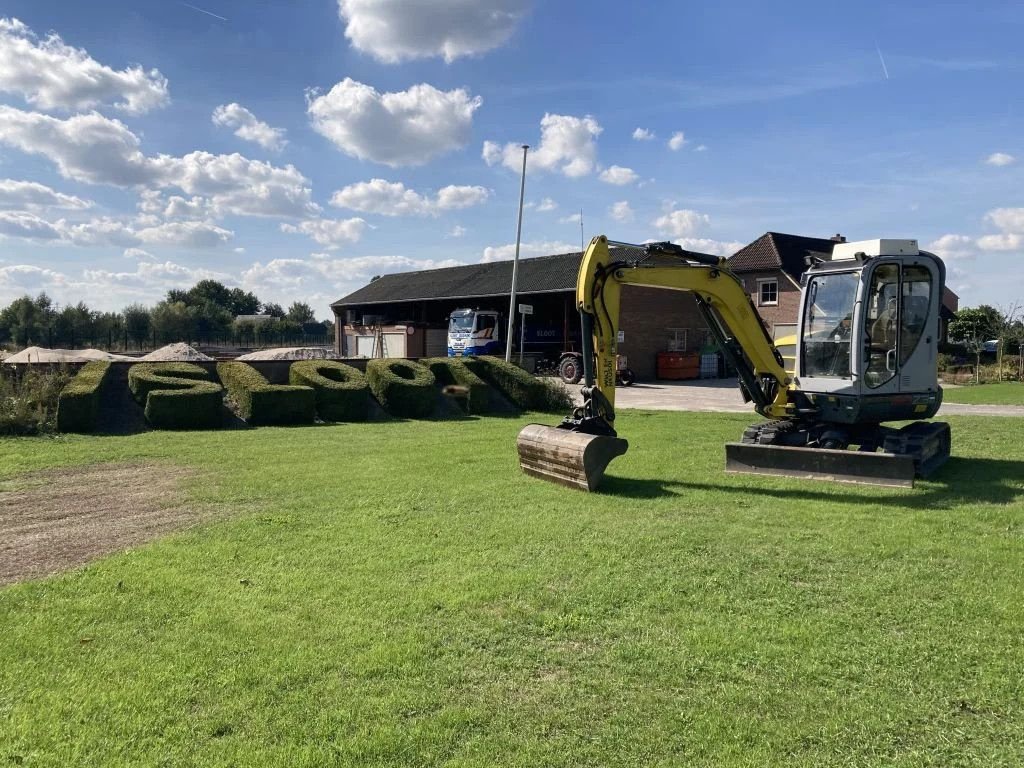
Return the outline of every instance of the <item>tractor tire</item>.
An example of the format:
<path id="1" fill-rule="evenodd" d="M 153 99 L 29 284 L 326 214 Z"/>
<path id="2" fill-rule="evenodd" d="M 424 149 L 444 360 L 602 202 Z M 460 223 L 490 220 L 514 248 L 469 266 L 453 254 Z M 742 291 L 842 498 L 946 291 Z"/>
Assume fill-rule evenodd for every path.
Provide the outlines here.
<path id="1" fill-rule="evenodd" d="M 578 357 L 572 356 L 566 356 L 559 362 L 558 369 L 559 376 L 564 383 L 569 384 L 576 384 L 582 379 L 582 362 Z"/>

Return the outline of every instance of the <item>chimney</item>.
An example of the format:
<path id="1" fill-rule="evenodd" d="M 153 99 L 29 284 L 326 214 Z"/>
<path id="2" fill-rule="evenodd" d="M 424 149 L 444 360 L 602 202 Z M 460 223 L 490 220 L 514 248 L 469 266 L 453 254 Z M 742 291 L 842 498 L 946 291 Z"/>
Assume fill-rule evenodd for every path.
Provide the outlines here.
<path id="1" fill-rule="evenodd" d="M 846 237 L 838 233 L 830 238 L 832 242 L 839 243 L 843 243 L 847 242 Z"/>

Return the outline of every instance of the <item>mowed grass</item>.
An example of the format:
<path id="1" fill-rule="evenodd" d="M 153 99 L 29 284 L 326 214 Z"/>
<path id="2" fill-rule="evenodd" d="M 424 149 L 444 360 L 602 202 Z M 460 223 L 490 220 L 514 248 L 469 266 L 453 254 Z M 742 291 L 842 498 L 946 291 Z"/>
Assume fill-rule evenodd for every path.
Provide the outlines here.
<path id="1" fill-rule="evenodd" d="M 723 448 L 751 419 L 743 415 L 625 412 L 619 426 L 633 447 L 613 464 L 602 493 L 586 495 L 522 476 L 517 467 L 513 438 L 527 419 L 495 419 L 4 441 L 0 474 L 105 461 L 173 462 L 198 468 L 205 480 L 191 489 L 191 500 L 230 516 L 47 580 L 0 589 L 0 765 L 682 766 L 1018 766 L 1024 761 L 1024 460 L 1019 419 L 953 418 L 954 456 L 938 479 L 907 491 L 723 474 Z"/>
<path id="2" fill-rule="evenodd" d="M 969 385 L 953 388 L 947 388 L 943 390 L 944 401 L 957 403 L 974 404 L 1009 405 L 1024 406 L 1024 382 L 998 382 L 978 385 Z"/>

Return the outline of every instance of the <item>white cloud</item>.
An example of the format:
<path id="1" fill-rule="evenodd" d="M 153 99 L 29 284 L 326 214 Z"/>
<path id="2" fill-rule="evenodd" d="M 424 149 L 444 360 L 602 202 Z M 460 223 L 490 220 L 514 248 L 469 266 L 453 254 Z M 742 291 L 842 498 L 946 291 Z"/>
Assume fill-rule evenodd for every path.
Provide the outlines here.
<path id="1" fill-rule="evenodd" d="M 632 139 L 639 141 L 648 141 L 652 140 L 656 137 L 654 132 L 644 128 L 637 127 L 632 134 Z"/>
<path id="2" fill-rule="evenodd" d="M 58 192 L 45 185 L 35 182 L 6 179 L 2 179 L 0 183 L 0 210 L 30 210 L 50 208 L 81 210 L 92 207 L 93 202 Z"/>
<path id="3" fill-rule="evenodd" d="M 423 195 L 405 187 L 402 182 L 389 182 L 383 179 L 375 178 L 370 181 L 353 184 L 335 192 L 330 201 L 332 206 L 389 216 L 436 216 L 445 211 L 463 209 L 484 203 L 490 195 L 489 190 L 481 186 L 461 186 L 451 185 L 441 188 L 434 197 Z"/>
<path id="4" fill-rule="evenodd" d="M 152 254 L 142 249 L 134 247 L 125 249 L 122 257 L 136 259 L 155 259 L 156 257 Z"/>
<path id="5" fill-rule="evenodd" d="M 986 164 L 999 167 L 1006 166 L 1014 163 L 1017 159 L 1012 155 L 1001 152 L 997 152 L 988 156 L 985 161 Z"/>
<path id="6" fill-rule="evenodd" d="M 460 225 L 455 225 L 449 232 L 447 236 L 451 238 L 461 238 L 466 234 L 468 230 L 464 227 Z"/>
<path id="7" fill-rule="evenodd" d="M 296 225 L 284 223 L 280 225 L 281 232 L 292 233 L 299 233 L 307 235 L 317 243 L 331 250 L 335 249 L 345 244 L 355 243 L 359 241 L 367 225 L 361 217 L 342 220 L 324 219 L 312 219 L 303 221 Z"/>
<path id="8" fill-rule="evenodd" d="M 701 144 L 694 148 L 694 152 L 703 152 L 707 150 L 708 148 L 705 144 Z"/>
<path id="9" fill-rule="evenodd" d="M 209 197 L 211 205 L 218 215 L 297 217 L 315 215 L 320 208 L 312 202 L 309 181 L 293 166 L 278 167 L 237 154 L 219 155 L 198 151 L 179 157 L 167 155 L 147 156 L 140 150 L 140 139 L 122 123 L 95 113 L 76 115 L 65 120 L 0 105 L 0 142 L 26 153 L 46 157 L 56 165 L 62 176 L 78 181 L 122 187 L 166 188 L 175 187 L 188 194 Z"/>
<path id="10" fill-rule="evenodd" d="M 732 255 L 747 244 L 735 241 L 721 241 L 705 238 L 699 238 L 685 237 L 675 240 L 674 242 L 687 250 L 696 252 L 728 257 Z"/>
<path id="11" fill-rule="evenodd" d="M 639 178 L 638 174 L 630 168 L 613 165 L 600 173 L 599 177 L 601 181 L 614 185 L 621 186 L 633 183 Z"/>
<path id="12" fill-rule="evenodd" d="M 667 144 L 672 151 L 677 151 L 683 147 L 687 142 L 687 141 L 683 132 L 679 131 L 672 134 L 672 135 Z"/>
<path id="13" fill-rule="evenodd" d="M 654 221 L 654 226 L 659 230 L 672 237 L 682 238 L 692 236 L 701 228 L 709 223 L 709 216 L 690 209 L 679 209 L 669 211 Z"/>
<path id="14" fill-rule="evenodd" d="M 459 57 L 485 52 L 505 43 L 529 8 L 529 0 L 448 0 L 444 2 L 412 3 L 402 0 L 339 0 L 340 15 L 346 23 L 345 34 L 355 48 L 387 63 L 395 63 L 405 60 L 439 56 L 449 63 Z"/>
<path id="15" fill-rule="evenodd" d="M 287 145 L 284 129 L 274 128 L 265 122 L 258 120 L 252 112 L 237 103 L 217 106 L 212 114 L 212 122 L 216 125 L 233 129 L 236 136 L 244 140 L 253 142 L 270 151 L 279 152 Z"/>
<path id="16" fill-rule="evenodd" d="M 985 251 L 1013 251 L 1020 250 L 1024 244 L 1024 234 L 1018 233 L 1008 232 L 999 234 L 987 235 L 978 238 L 977 243 L 978 248 Z"/>
<path id="17" fill-rule="evenodd" d="M 579 252 L 579 244 L 574 245 L 562 242 L 545 242 L 522 242 L 520 249 L 520 257 L 525 258 L 575 252 Z M 498 246 L 490 246 L 485 248 L 481 262 L 486 263 L 513 259 L 515 252 L 515 243 Z"/>
<path id="18" fill-rule="evenodd" d="M 62 233 L 58 227 L 34 214 L 26 212 L 12 212 L 0 211 L 0 236 L 11 237 L 41 241 L 59 241 L 62 237 Z"/>
<path id="19" fill-rule="evenodd" d="M 1004 232 L 1024 232 L 1024 208 L 999 208 L 988 212 L 985 216 L 985 220 L 989 221 Z"/>
<path id="20" fill-rule="evenodd" d="M 483 102 L 479 97 L 473 97 L 463 89 L 441 91 L 428 84 L 415 85 L 405 91 L 382 93 L 368 85 L 346 78 L 325 94 L 314 91 L 307 92 L 308 112 L 313 128 L 348 155 L 392 166 L 423 165 L 437 156 L 465 145 L 470 136 L 473 115 Z"/>
<path id="21" fill-rule="evenodd" d="M 551 197 L 544 197 L 536 206 L 536 210 L 539 212 L 547 212 L 556 210 L 558 206 L 556 202 Z"/>
<path id="22" fill-rule="evenodd" d="M 140 115 L 169 103 L 167 81 L 156 68 L 145 72 L 139 65 L 116 71 L 92 59 L 86 51 L 69 46 L 55 32 L 41 38 L 18 19 L 0 17 L 0 91 L 18 94 L 30 104 L 44 110 L 59 109 L 75 111 L 110 105 L 130 115 Z"/>
<path id="23" fill-rule="evenodd" d="M 41 241 L 84 247 L 101 247 L 108 246 L 131 248 L 143 244 L 166 245 L 192 249 L 214 248 L 230 240 L 234 233 L 208 222 L 190 221 L 143 224 L 104 217 L 73 224 L 63 219 L 51 222 L 29 212 L 0 212 L 0 235 L 35 241 Z"/>
<path id="24" fill-rule="evenodd" d="M 945 261 L 969 259 L 974 258 L 976 254 L 975 241 L 969 236 L 951 233 L 943 235 L 925 246 L 925 250 L 933 252 Z"/>
<path id="25" fill-rule="evenodd" d="M 634 212 L 628 201 L 618 201 L 611 206 L 608 211 L 609 216 L 616 221 L 626 223 L 633 221 L 634 217 Z"/>
<path id="26" fill-rule="evenodd" d="M 561 223 L 570 223 L 578 225 L 581 223 L 582 217 L 582 213 L 576 213 L 560 218 L 559 221 Z"/>
<path id="27" fill-rule="evenodd" d="M 541 121 L 541 142 L 528 152 L 528 168 L 545 171 L 557 171 L 571 178 L 584 176 L 593 172 L 596 162 L 596 139 L 603 129 L 592 116 L 577 117 L 565 115 L 545 114 Z M 482 157 L 488 165 L 502 164 L 511 170 L 520 171 L 522 164 L 522 150 L 519 144 L 509 143 L 502 147 L 493 141 L 486 141 L 483 146 Z"/>

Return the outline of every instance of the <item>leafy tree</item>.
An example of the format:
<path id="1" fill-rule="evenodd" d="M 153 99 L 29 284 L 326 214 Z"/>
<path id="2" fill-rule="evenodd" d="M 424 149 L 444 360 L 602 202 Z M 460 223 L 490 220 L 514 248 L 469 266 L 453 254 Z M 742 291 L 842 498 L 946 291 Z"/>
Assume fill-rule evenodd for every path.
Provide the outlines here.
<path id="1" fill-rule="evenodd" d="M 195 284 L 187 293 L 186 305 L 196 307 L 211 304 L 229 311 L 231 307 L 231 290 L 218 281 L 207 279 Z"/>
<path id="2" fill-rule="evenodd" d="M 263 314 L 266 314 L 276 318 L 284 318 L 286 314 L 280 304 L 274 303 L 267 303 L 262 305 L 262 310 Z"/>
<path id="3" fill-rule="evenodd" d="M 94 314 L 83 301 L 75 305 L 69 305 L 64 307 L 56 313 L 53 325 L 53 343 L 62 346 L 76 347 L 84 346 L 86 342 L 92 339 Z"/>
<path id="4" fill-rule="evenodd" d="M 203 338 L 226 335 L 230 333 L 233 317 L 229 310 L 211 301 L 207 301 L 201 304 L 190 306 L 189 312 L 193 319 L 193 326 L 198 337 Z"/>
<path id="5" fill-rule="evenodd" d="M 129 339 L 139 345 L 143 344 L 150 336 L 151 328 L 150 309 L 141 304 L 135 303 L 126 307 L 123 311 L 124 328 Z"/>
<path id="6" fill-rule="evenodd" d="M 230 306 L 228 308 L 231 312 L 233 316 L 256 314 L 259 312 L 260 302 L 258 298 L 254 293 L 245 291 L 240 288 L 232 288 L 229 293 Z"/>
<path id="7" fill-rule="evenodd" d="M 189 291 L 181 289 L 170 289 L 167 293 L 166 301 L 172 303 L 179 303 L 188 304 L 188 297 Z"/>
<path id="8" fill-rule="evenodd" d="M 300 325 L 306 323 L 315 322 L 315 313 L 309 305 L 303 302 L 294 302 L 289 308 L 286 317 L 289 320 Z"/>
<path id="9" fill-rule="evenodd" d="M 8 336 L 16 345 L 27 346 L 46 342 L 53 322 L 54 312 L 51 299 L 43 292 L 34 299 L 27 295 L 17 298 L 0 313 L 0 325 L 7 329 Z"/>
<path id="10" fill-rule="evenodd" d="M 151 313 L 151 323 L 154 331 L 165 342 L 190 340 L 195 334 L 195 320 L 187 305 L 183 302 L 162 301 L 155 306 Z"/>
<path id="11" fill-rule="evenodd" d="M 1005 323 L 1003 316 L 997 309 L 987 305 L 982 305 L 975 308 L 965 308 L 958 311 L 954 320 L 950 322 L 948 331 L 951 339 L 964 345 L 967 349 L 975 354 L 975 369 L 976 383 L 979 379 L 980 356 L 986 341 L 995 338 L 999 338 Z"/>

